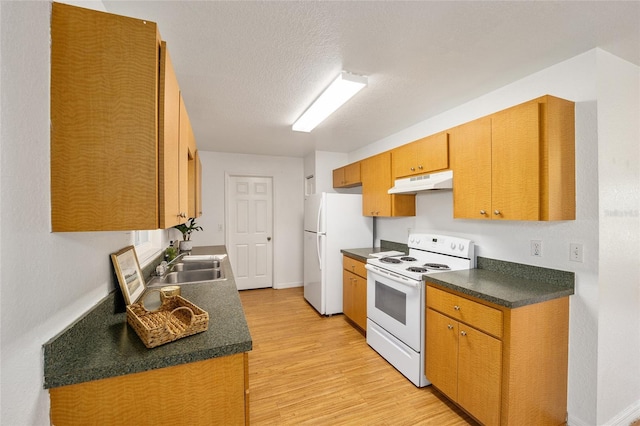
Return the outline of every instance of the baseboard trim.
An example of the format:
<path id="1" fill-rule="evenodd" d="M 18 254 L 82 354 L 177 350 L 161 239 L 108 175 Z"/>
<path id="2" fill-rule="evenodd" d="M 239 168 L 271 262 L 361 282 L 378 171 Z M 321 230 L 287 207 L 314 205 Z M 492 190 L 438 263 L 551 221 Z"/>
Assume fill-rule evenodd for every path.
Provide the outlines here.
<path id="1" fill-rule="evenodd" d="M 602 426 L 640 426 L 640 399 L 634 403 L 608 421 L 602 424 Z M 570 416 L 569 415 L 567 425 L 572 426 L 591 426 L 591 424 L 587 423 L 580 419 Z"/>
<path id="2" fill-rule="evenodd" d="M 288 283 L 279 283 L 274 285 L 273 288 L 276 289 L 282 289 L 298 287 L 302 287 L 304 283 L 300 282 L 290 282 Z"/>

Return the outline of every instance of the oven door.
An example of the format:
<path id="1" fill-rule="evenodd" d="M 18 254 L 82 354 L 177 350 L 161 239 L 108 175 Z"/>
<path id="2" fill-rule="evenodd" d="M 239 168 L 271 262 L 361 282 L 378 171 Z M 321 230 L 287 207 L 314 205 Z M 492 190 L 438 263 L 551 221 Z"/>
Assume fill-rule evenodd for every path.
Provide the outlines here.
<path id="1" fill-rule="evenodd" d="M 417 352 L 421 352 L 422 319 L 424 310 L 423 282 L 407 278 L 369 264 L 367 264 L 367 317 L 408 346 Z"/>

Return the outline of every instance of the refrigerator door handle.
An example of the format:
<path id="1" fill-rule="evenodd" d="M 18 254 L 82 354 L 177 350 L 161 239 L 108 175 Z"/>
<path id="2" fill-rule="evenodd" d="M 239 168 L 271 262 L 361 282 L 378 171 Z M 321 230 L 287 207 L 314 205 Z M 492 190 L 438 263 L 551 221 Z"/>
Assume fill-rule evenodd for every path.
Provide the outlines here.
<path id="1" fill-rule="evenodd" d="M 322 261 L 320 251 L 320 241 L 321 237 L 325 234 L 317 233 L 316 236 L 316 248 L 319 266 L 320 271 L 322 271 Z"/>
<path id="2" fill-rule="evenodd" d="M 320 250 L 320 240 L 323 235 L 325 235 L 324 230 L 325 229 L 321 229 L 321 219 L 323 211 L 324 203 L 324 198 L 322 198 L 318 209 L 317 218 L 317 222 L 316 231 L 317 229 L 316 238 L 316 248 L 319 265 L 320 270 L 322 270 L 322 260 Z"/>

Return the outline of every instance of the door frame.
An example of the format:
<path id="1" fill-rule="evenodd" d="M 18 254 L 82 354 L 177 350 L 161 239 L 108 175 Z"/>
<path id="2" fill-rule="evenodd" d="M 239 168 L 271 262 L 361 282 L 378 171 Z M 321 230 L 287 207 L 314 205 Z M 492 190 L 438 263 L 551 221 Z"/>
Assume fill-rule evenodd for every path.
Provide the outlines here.
<path id="1" fill-rule="evenodd" d="M 275 236 L 276 232 L 276 210 L 275 197 L 276 189 L 275 176 L 268 174 L 255 174 L 243 172 L 233 172 L 225 171 L 224 186 L 224 211 L 225 215 L 224 219 L 225 233 L 225 247 L 227 247 L 230 239 L 230 226 L 229 228 L 230 207 L 229 202 L 230 198 L 229 193 L 229 185 L 231 177 L 269 178 L 271 181 L 272 195 L 271 205 L 272 213 L 271 211 L 272 243 L 271 270 L 271 280 L 272 284 L 271 288 L 276 289 L 276 275 L 275 266 L 276 240 Z"/>

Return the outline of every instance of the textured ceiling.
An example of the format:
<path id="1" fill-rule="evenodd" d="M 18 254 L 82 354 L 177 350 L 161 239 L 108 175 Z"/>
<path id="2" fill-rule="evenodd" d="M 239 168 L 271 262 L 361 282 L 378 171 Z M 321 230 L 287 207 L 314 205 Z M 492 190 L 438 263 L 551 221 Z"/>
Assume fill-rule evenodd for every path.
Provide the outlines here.
<path id="1" fill-rule="evenodd" d="M 532 73 L 596 47 L 640 65 L 640 1 L 561 1 L 555 2 L 375 1 L 279 2 L 213 1 L 132 1 L 102 0 L 108 12 L 158 22 L 162 37 L 166 40 L 189 113 L 199 148 L 203 150 L 301 157 L 314 150 L 350 152 Z M 313 131 L 308 133 L 291 132 L 291 125 L 341 70 L 369 76 L 369 85 Z"/>

